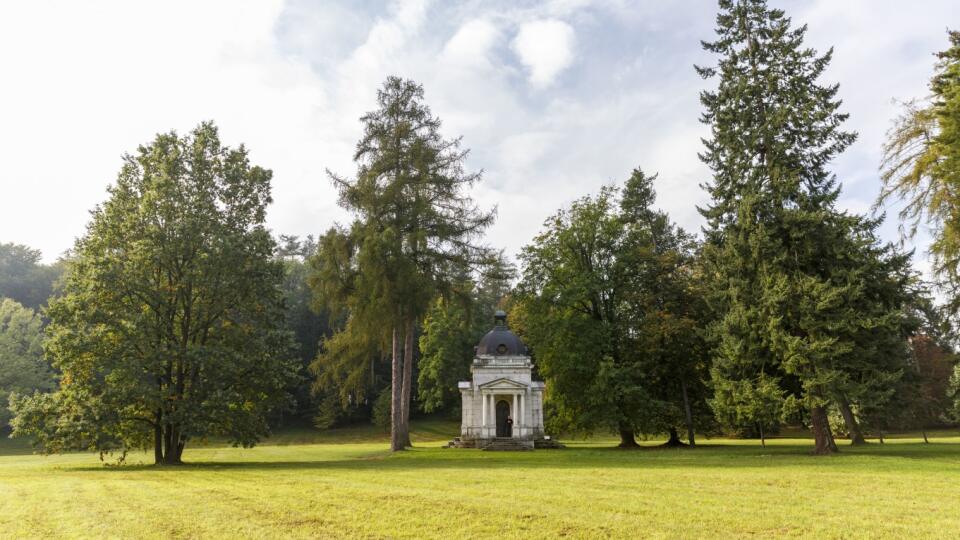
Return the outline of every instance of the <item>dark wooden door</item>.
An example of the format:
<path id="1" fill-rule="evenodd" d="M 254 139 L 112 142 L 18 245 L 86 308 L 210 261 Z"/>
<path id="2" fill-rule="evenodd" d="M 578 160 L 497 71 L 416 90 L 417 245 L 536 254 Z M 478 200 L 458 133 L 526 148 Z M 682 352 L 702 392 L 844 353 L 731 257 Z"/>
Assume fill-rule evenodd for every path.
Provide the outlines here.
<path id="1" fill-rule="evenodd" d="M 510 437 L 510 431 L 507 423 L 507 419 L 510 415 L 510 406 L 507 401 L 501 400 L 496 403 L 496 437 Z"/>

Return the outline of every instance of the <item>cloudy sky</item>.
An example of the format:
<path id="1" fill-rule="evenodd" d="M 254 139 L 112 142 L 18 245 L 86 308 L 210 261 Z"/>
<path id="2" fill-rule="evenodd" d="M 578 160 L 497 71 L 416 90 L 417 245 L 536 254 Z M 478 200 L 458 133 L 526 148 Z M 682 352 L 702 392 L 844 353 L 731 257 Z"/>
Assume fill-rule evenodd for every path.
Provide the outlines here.
<path id="1" fill-rule="evenodd" d="M 471 152 L 468 166 L 486 171 L 474 194 L 482 206 L 498 208 L 498 221 L 489 234 L 489 242 L 513 255 L 536 233 L 547 214 L 606 183 L 622 181 L 636 165 L 658 174 L 659 203 L 681 226 L 698 231 L 701 221 L 695 206 L 705 200 L 699 184 L 710 177 L 697 158 L 705 128 L 699 124 L 698 92 L 704 87 L 692 65 L 712 63 L 699 41 L 712 38 L 716 4 L 711 0 L 578 1 L 305 1 L 73 1 L 15 0 L 0 2 L 0 242 L 12 241 L 40 248 L 48 262 L 70 247 L 119 170 L 121 157 L 163 130 L 187 131 L 202 120 L 215 120 L 227 144 L 247 143 L 254 162 L 275 171 L 269 225 L 276 233 L 315 234 L 348 217 L 338 207 L 324 168 L 350 175 L 352 150 L 361 130 L 358 117 L 373 107 L 376 89 L 391 73 L 420 81 L 446 135 L 460 135 Z M 824 82 L 840 82 L 850 127 L 861 137 L 833 166 L 844 187 L 843 207 L 867 212 L 879 188 L 877 168 L 882 137 L 897 109 L 892 100 L 924 96 L 936 51 L 946 47 L 946 26 L 960 27 L 960 13 L 955 0 L 925 0 L 910 7 L 901 0 L 771 0 L 799 23 L 809 24 L 808 43 L 819 50 L 834 46 L 836 56 Z M 897 239 L 895 215 L 882 230 L 887 239 Z"/>

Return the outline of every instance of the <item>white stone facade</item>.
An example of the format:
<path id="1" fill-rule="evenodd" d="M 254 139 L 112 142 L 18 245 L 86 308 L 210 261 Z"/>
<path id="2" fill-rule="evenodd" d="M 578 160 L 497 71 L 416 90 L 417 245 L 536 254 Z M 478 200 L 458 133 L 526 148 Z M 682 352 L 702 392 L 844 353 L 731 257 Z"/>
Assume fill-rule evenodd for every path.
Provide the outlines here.
<path id="1" fill-rule="evenodd" d="M 472 380 L 459 382 L 459 388 L 462 399 L 462 411 L 461 440 L 472 446 L 482 447 L 497 437 L 510 437 L 519 441 L 529 442 L 529 447 L 533 448 L 533 441 L 544 439 L 543 416 L 543 401 L 544 383 L 532 380 L 532 362 L 519 338 L 506 328 L 504 315 L 498 313 L 498 324 L 481 342 L 471 366 Z M 513 420 L 512 428 L 506 427 L 506 416 Z"/>

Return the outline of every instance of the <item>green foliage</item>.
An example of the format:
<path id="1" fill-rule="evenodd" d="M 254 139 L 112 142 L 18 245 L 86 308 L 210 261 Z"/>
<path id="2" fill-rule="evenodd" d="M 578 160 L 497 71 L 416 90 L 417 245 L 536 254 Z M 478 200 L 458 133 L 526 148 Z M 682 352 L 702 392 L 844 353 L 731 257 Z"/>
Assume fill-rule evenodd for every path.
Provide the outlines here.
<path id="1" fill-rule="evenodd" d="M 949 31 L 950 48 L 937 54 L 936 72 L 930 83 L 931 96 L 923 102 L 913 101 L 904 104 L 904 112 L 895 122 L 888 134 L 882 165 L 883 189 L 878 200 L 878 205 L 892 198 L 905 200 L 906 204 L 899 215 L 908 224 L 907 233 L 912 236 L 922 222 L 931 226 L 933 241 L 930 249 L 937 263 L 936 268 L 954 288 L 960 283 L 958 268 L 960 261 L 960 201 L 956 190 L 960 184 L 960 31 Z"/>
<path id="2" fill-rule="evenodd" d="M 457 391 L 457 382 L 468 378 L 472 349 L 483 335 L 483 331 L 474 319 L 472 326 L 466 309 L 458 303 L 438 298 L 428 312 L 423 324 L 423 330 L 419 342 L 422 355 L 419 362 L 418 395 L 419 401 L 424 411 L 431 412 L 456 405 L 459 395 Z"/>
<path id="3" fill-rule="evenodd" d="M 369 340 L 366 333 L 354 329 L 355 319 L 350 318 L 342 330 L 321 341 L 322 351 L 311 365 L 311 369 L 316 378 L 313 391 L 317 394 L 336 395 L 344 410 L 355 404 L 365 402 L 372 396 L 375 396 L 383 385 L 378 376 L 376 365 L 379 360 L 379 352 L 375 342 Z"/>
<path id="4" fill-rule="evenodd" d="M 439 131 L 441 123 L 423 102 L 423 87 L 411 81 L 389 76 L 377 96 L 378 108 L 360 118 L 365 129 L 353 155 L 358 169 L 353 179 L 328 173 L 339 191 L 341 206 L 356 216 L 350 228 L 334 227 L 320 239 L 320 251 L 315 259 L 312 285 L 321 304 L 343 325 L 336 331 L 352 333 L 322 353 L 314 367 L 322 384 L 324 365 L 351 365 L 362 371 L 366 365 L 356 353 L 366 347 L 379 357 L 390 356 L 393 394 L 394 450 L 408 445 L 407 426 L 410 411 L 416 327 L 437 295 L 451 295 L 465 274 L 489 261 L 493 253 L 478 242 L 484 230 L 493 222 L 494 213 L 481 211 L 466 192 L 480 179 L 480 173 L 467 173 L 463 165 L 467 152 L 460 148 L 460 139 L 444 140 Z M 337 377 L 352 381 L 364 379 L 361 372 Z M 331 358 L 344 353 L 344 358 Z"/>
<path id="5" fill-rule="evenodd" d="M 308 283 L 311 273 L 310 260 L 317 254 L 318 244 L 311 235 L 302 240 L 295 236 L 280 235 L 276 255 L 284 267 L 284 276 L 282 287 L 284 298 L 286 328 L 293 333 L 299 353 L 300 365 L 300 378 L 290 390 L 296 401 L 296 416 L 308 418 L 314 415 L 319 404 L 314 398 L 311 391 L 310 365 L 317 356 L 321 339 L 331 334 L 326 314 L 321 310 L 314 309 L 312 292 Z"/>
<path id="6" fill-rule="evenodd" d="M 754 432 L 752 428 L 757 427 L 757 433 L 772 432 L 779 424 L 782 411 L 790 409 L 785 398 L 785 393 L 776 379 L 761 373 L 754 379 L 733 379 L 716 372 L 713 377 L 713 396 L 710 403 L 717 415 L 717 419 L 722 425 L 735 428 L 749 428 L 748 432 Z"/>
<path id="7" fill-rule="evenodd" d="M 493 213 L 481 212 L 464 192 L 480 179 L 480 173 L 466 173 L 463 167 L 466 151 L 460 149 L 460 139 L 444 140 L 439 132 L 440 122 L 423 102 L 423 88 L 414 82 L 390 76 L 378 94 L 379 108 L 362 116 L 364 131 L 354 156 L 357 167 L 356 179 L 349 179 L 329 173 L 340 192 L 340 205 L 359 216 L 349 231 L 334 229 L 322 239 L 317 286 L 323 304 L 349 308 L 351 316 L 377 320 L 381 340 L 404 319 L 420 319 L 437 293 L 449 293 L 465 270 L 490 260 L 489 250 L 474 243 L 493 220 Z"/>
<path id="8" fill-rule="evenodd" d="M 782 10 L 768 8 L 764 0 L 722 1 L 717 23 L 717 38 L 703 47 L 720 57 L 716 67 L 697 67 L 703 78 L 719 78 L 718 88 L 702 92 L 703 120 L 712 130 L 702 157 L 714 175 L 707 187 L 712 203 L 701 211 L 706 219 L 705 276 L 711 285 L 710 304 L 717 317 L 709 330 L 715 347 L 713 408 L 727 422 L 768 423 L 781 416 L 787 390 L 811 412 L 818 437 L 818 452 L 828 452 L 832 443 L 824 411 L 832 400 L 858 399 L 884 401 L 904 364 L 906 327 L 902 311 L 910 278 L 907 257 L 880 243 L 875 233 L 879 223 L 835 210 L 839 187 L 827 168 L 832 159 L 853 143 L 857 135 L 840 129 L 847 116 L 839 112 L 838 85 L 822 86 L 818 81 L 831 60 L 832 50 L 821 56 L 803 44 L 806 27 L 793 28 Z"/>
<path id="9" fill-rule="evenodd" d="M 954 367 L 948 386 L 947 396 L 950 401 L 950 407 L 947 411 L 946 416 L 947 420 L 955 423 L 960 424 L 960 361 Z"/>
<path id="10" fill-rule="evenodd" d="M 454 296 L 437 298 L 424 319 L 419 344 L 422 356 L 419 361 L 418 388 L 418 398 L 422 409 L 427 413 L 441 410 L 454 411 L 459 410 L 460 396 L 457 386 L 458 382 L 469 378 L 469 367 L 477 344 L 484 334 L 489 331 L 495 310 L 502 307 L 516 273 L 514 267 L 500 255 L 493 263 L 482 269 L 478 280 L 467 280 Z"/>
<path id="11" fill-rule="evenodd" d="M 672 226 L 665 214 L 653 210 L 653 179 L 636 169 L 622 191 L 605 187 L 597 197 L 584 197 L 548 219 L 544 229 L 522 253 L 523 272 L 513 319 L 534 351 L 540 372 L 548 382 L 548 400 L 553 409 L 552 428 L 590 432 L 598 429 L 620 433 L 624 444 L 633 444 L 634 433 L 659 434 L 679 424 L 681 384 L 698 389 L 705 364 L 699 344 L 697 302 L 693 300 L 690 238 Z"/>
<path id="12" fill-rule="evenodd" d="M 15 403 L 14 434 L 33 436 L 44 453 L 80 449 L 125 453 L 133 449 L 153 447 L 156 463 L 178 463 L 188 441 L 219 435 L 238 445 L 251 446 L 268 433 L 266 413 L 289 402 L 285 390 L 296 375 L 289 333 L 283 330 L 282 265 L 274 259 L 275 245 L 263 224 L 269 197 L 271 171 L 250 165 L 245 147 L 234 149 L 221 146 L 216 128 L 206 122 L 184 137 L 171 133 L 158 135 L 152 143 L 127 156 L 107 201 L 95 210 L 86 234 L 77 241 L 62 296 L 50 304 L 46 353 L 63 376 L 57 393 L 24 398 Z"/>
<path id="13" fill-rule="evenodd" d="M 52 391 L 55 386 L 55 379 L 47 363 L 44 359 L 42 347 L 43 331 L 41 317 L 32 310 L 9 298 L 0 298 L 0 429 L 6 428 L 12 417 L 6 405 L 11 395 Z"/>
<path id="14" fill-rule="evenodd" d="M 390 428 L 391 412 L 391 393 L 388 386 L 380 394 L 374 402 L 371 417 L 371 423 L 384 432 L 389 432 Z"/>
<path id="15" fill-rule="evenodd" d="M 0 298 L 10 298 L 29 308 L 36 310 L 45 305 L 53 292 L 55 283 L 60 279 L 63 271 L 63 265 L 62 261 L 52 265 L 45 265 L 40 263 L 41 253 L 24 245 L 3 242 L 0 246 Z"/>

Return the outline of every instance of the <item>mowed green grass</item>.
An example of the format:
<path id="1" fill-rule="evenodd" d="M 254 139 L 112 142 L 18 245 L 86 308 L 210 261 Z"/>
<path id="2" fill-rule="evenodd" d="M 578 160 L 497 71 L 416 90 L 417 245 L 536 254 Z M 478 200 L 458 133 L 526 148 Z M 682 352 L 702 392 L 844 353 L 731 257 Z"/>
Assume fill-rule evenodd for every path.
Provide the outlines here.
<path id="1" fill-rule="evenodd" d="M 386 438 L 365 428 L 318 434 L 310 430 L 287 432 L 252 450 L 212 446 L 187 449 L 188 466 L 159 468 L 144 463 L 148 455 L 132 455 L 123 467 L 104 467 L 96 455 L 34 456 L 18 441 L 0 441 L 0 537 L 367 537 L 650 537 L 787 536 L 829 538 L 925 537 L 943 538 L 960 536 L 960 439 L 955 432 L 938 432 L 929 446 L 914 438 L 900 438 L 862 448 L 842 447 L 842 454 L 824 459 L 809 455 L 810 440 L 778 439 L 762 449 L 756 441 L 706 440 L 696 450 L 647 448 L 636 452 L 613 449 L 613 440 L 568 441 L 569 449 L 514 453 L 500 453 L 440 448 L 455 425 L 430 421 L 416 426 L 415 449 L 391 456 L 386 450 Z"/>

